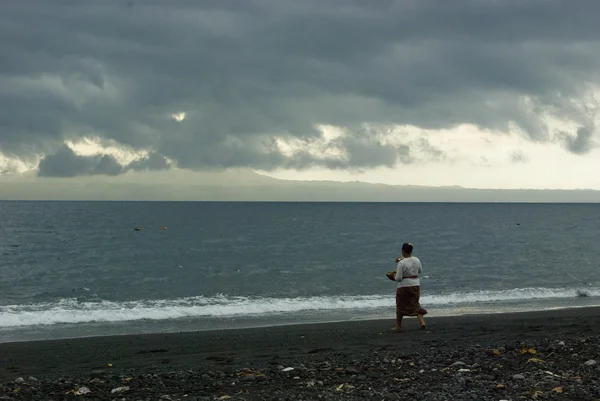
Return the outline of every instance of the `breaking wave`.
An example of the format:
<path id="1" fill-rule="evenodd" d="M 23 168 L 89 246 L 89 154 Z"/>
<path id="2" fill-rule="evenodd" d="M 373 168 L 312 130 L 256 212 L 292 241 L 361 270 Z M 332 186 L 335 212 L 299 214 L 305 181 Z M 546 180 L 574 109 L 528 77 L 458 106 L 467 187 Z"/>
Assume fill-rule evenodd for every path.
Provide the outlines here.
<path id="1" fill-rule="evenodd" d="M 304 312 L 304 313 L 349 310 L 361 310 L 394 307 L 394 298 L 388 295 L 354 296 L 324 296 L 289 298 L 243 297 L 232 297 L 222 295 L 211 297 L 199 296 L 168 300 L 151 300 L 120 302 L 101 300 L 92 302 L 79 300 L 75 298 L 67 298 L 52 302 L 0 306 L 0 328 L 62 324 L 102 322 L 118 322 L 148 320 L 162 320 L 184 318 L 200 318 L 267 317 L 271 315 Z M 573 298 L 583 296 L 593 297 L 600 296 L 600 288 L 584 288 L 557 289 L 545 288 L 527 288 L 493 291 L 458 292 L 443 294 L 424 295 L 420 301 L 424 306 L 469 305 L 494 302 L 545 299 Z"/>

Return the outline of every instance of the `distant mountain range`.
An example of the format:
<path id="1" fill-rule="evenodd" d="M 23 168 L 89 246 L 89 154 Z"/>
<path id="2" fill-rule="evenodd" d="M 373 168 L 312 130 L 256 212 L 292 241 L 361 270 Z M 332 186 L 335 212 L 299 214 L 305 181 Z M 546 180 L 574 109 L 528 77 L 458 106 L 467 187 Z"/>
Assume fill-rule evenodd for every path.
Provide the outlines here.
<path id="1" fill-rule="evenodd" d="M 355 182 L 315 181 L 292 181 L 276 179 L 245 170 L 232 170 L 217 172 L 193 172 L 181 170 L 130 173 L 115 177 L 99 176 L 64 178 L 38 178 L 35 172 L 0 176 L 0 200 L 142 200 L 157 201 L 161 200 L 180 201 L 317 201 L 384 202 L 546 202 L 577 203 L 600 202 L 600 191 L 590 190 L 536 190 L 472 189 L 455 186 L 447 187 L 401 186 Z"/>

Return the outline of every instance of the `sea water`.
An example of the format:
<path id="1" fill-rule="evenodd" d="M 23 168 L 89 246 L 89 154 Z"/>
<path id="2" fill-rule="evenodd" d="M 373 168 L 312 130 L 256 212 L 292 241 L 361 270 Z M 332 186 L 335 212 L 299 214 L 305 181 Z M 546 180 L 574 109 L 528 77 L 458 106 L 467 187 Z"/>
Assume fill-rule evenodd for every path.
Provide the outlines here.
<path id="1" fill-rule="evenodd" d="M 412 242 L 424 266 L 421 304 L 430 311 L 428 317 L 460 314 L 491 313 L 600 305 L 600 204 L 285 203 L 187 202 L 0 202 L 0 341 L 27 340 L 117 334 L 186 331 L 394 317 L 394 283 L 385 278 L 385 272 L 393 270 L 402 242 Z"/>

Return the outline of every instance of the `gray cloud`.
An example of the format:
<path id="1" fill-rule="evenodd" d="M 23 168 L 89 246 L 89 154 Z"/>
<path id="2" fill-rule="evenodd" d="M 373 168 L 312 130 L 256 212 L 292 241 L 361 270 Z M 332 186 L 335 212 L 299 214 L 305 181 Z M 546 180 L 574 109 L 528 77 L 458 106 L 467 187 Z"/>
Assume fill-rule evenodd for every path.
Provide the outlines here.
<path id="1" fill-rule="evenodd" d="M 105 155 L 100 158 L 98 163 L 91 172 L 91 174 L 108 175 L 117 175 L 122 174 L 123 168 L 116 160 L 113 156 L 109 155 Z"/>
<path id="2" fill-rule="evenodd" d="M 444 152 L 439 149 L 431 144 L 428 140 L 424 138 L 420 138 L 419 143 L 420 150 L 426 154 L 428 159 L 437 161 L 441 160 L 445 158 Z"/>
<path id="3" fill-rule="evenodd" d="M 585 126 L 578 129 L 575 136 L 569 136 L 563 134 L 566 143 L 566 147 L 572 152 L 576 154 L 584 154 L 590 151 L 592 147 L 592 136 L 595 128 L 589 126 Z"/>
<path id="4" fill-rule="evenodd" d="M 123 169 L 126 171 L 131 170 L 138 171 L 155 170 L 153 171 L 162 170 L 166 170 L 171 167 L 166 158 L 163 156 L 155 152 L 151 152 L 148 156 L 132 162 Z"/>
<path id="5" fill-rule="evenodd" d="M 525 153 L 519 150 L 515 150 L 517 151 L 510 152 L 510 160 L 514 163 L 526 163 L 529 159 Z"/>
<path id="6" fill-rule="evenodd" d="M 6 3 L 0 16 L 0 149 L 4 154 L 35 161 L 40 153 L 49 154 L 63 142 L 91 135 L 168 158 L 181 167 L 193 169 L 245 166 L 264 169 L 280 167 L 306 168 L 315 165 L 333 168 L 364 168 L 412 162 L 411 148 L 424 146 L 419 142 L 391 146 L 361 130 L 362 123 L 411 124 L 425 128 L 449 128 L 464 122 L 490 129 L 506 129 L 513 121 L 534 141 L 548 141 L 554 138 L 541 116 L 547 112 L 586 125 L 592 112 L 574 102 L 586 92 L 588 83 L 597 84 L 600 61 L 600 37 L 595 16 L 600 12 L 600 3 L 591 0 L 572 2 L 551 0 L 543 2 L 458 0 L 451 3 L 428 0 L 389 0 L 328 2 L 280 0 L 135 2 L 113 0 L 86 2 L 32 0 Z M 304 150 L 290 157 L 280 152 L 273 137 L 307 140 L 321 136 L 314 124 L 330 124 L 345 127 L 350 135 L 330 145 L 344 148 L 346 157 L 336 161 Z M 64 151 L 46 157 L 40 167 L 57 175 L 75 171 L 87 174 L 94 158 L 85 162 Z M 585 133 L 566 143 L 567 150 L 580 154 L 592 143 Z M 92 171 L 114 174 L 118 170 L 112 160 L 99 161 Z M 160 159 L 135 164 L 128 169 L 145 169 L 160 165 Z M 175 124 L 169 114 L 186 111 L 186 120 Z M 68 165 L 52 162 L 55 157 L 67 157 Z"/>
<path id="7" fill-rule="evenodd" d="M 109 155 L 99 156 L 100 155 L 87 156 L 77 155 L 69 146 L 65 145 L 56 152 L 46 156 L 40 160 L 38 167 L 38 175 L 42 177 L 72 177 L 86 175 L 119 175 L 123 170 L 122 166 L 118 163 L 114 157 Z"/>
<path id="8" fill-rule="evenodd" d="M 63 145 L 59 150 L 46 156 L 41 159 L 38 165 L 38 176 L 45 177 L 71 177 L 89 175 L 104 175 L 115 176 L 130 171 L 150 171 L 169 170 L 171 166 L 165 157 L 154 152 L 145 157 L 133 161 L 125 166 L 121 165 L 112 155 L 77 155 L 68 145 Z"/>

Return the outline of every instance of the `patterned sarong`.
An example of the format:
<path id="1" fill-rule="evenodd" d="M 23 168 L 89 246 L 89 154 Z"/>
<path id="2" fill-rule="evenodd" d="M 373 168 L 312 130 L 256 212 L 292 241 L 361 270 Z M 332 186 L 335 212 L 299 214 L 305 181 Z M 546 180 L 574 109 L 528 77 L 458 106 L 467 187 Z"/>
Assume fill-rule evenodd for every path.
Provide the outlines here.
<path id="1" fill-rule="evenodd" d="M 397 288 L 396 295 L 396 312 L 397 316 L 416 316 L 419 314 L 427 315 L 427 311 L 421 307 L 420 302 L 420 286 L 412 286 L 410 287 L 403 287 Z"/>

